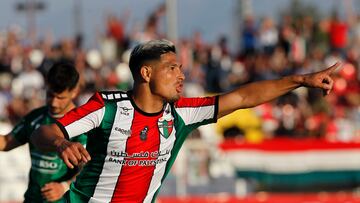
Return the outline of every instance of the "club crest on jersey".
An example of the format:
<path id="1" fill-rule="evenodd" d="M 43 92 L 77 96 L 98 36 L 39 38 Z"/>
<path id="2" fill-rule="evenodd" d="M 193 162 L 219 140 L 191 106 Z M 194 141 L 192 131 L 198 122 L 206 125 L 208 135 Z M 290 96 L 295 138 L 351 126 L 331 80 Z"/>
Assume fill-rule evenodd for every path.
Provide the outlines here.
<path id="1" fill-rule="evenodd" d="M 158 123 L 158 128 L 160 133 L 164 138 L 168 138 L 171 135 L 173 128 L 174 123 L 173 118 L 172 116 L 168 117 L 163 117 L 159 118 Z"/>
<path id="2" fill-rule="evenodd" d="M 142 141 L 146 141 L 147 140 L 147 136 L 149 128 L 148 126 L 145 126 L 143 130 L 141 130 L 140 134 L 140 138 Z"/>

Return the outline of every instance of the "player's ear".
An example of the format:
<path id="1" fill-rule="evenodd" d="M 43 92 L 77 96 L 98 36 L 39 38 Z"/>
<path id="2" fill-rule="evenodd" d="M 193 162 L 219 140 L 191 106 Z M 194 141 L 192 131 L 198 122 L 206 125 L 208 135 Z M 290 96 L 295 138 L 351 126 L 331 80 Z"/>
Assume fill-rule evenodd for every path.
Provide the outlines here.
<path id="1" fill-rule="evenodd" d="M 150 82 L 150 79 L 152 70 L 151 66 L 145 65 L 141 67 L 140 70 L 140 74 L 142 79 L 147 82 Z"/>
<path id="2" fill-rule="evenodd" d="M 79 83 L 75 86 L 77 87 L 73 87 L 75 88 L 71 90 L 71 98 L 74 99 L 77 97 L 80 91 L 80 87 Z"/>

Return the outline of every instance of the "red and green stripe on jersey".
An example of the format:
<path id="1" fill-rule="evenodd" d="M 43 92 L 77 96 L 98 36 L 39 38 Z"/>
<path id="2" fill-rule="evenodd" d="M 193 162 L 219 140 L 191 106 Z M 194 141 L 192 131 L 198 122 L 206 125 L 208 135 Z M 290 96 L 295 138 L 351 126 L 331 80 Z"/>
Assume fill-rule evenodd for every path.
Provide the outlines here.
<path id="1" fill-rule="evenodd" d="M 176 103 L 165 104 L 163 110 L 157 113 L 147 114 L 137 107 L 128 95 L 132 93 L 116 92 L 98 92 L 84 105 L 69 113 L 59 120 L 59 125 L 65 134 L 70 138 L 80 133 L 89 131 L 87 147 L 92 159 L 84 168 L 71 187 L 70 196 L 70 202 L 153 202 L 165 177 L 173 164 L 182 144 L 189 133 L 199 126 L 216 121 L 217 113 L 218 97 L 192 98 L 181 98 Z"/>

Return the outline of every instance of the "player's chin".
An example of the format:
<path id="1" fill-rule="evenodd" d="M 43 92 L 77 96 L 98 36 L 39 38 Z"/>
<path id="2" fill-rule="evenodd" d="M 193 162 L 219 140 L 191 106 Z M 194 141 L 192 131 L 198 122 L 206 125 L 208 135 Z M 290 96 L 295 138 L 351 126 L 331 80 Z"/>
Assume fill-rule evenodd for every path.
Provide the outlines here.
<path id="1" fill-rule="evenodd" d="M 50 110 L 51 114 L 55 115 L 60 113 L 60 109 L 58 108 L 50 108 Z"/>
<path id="2" fill-rule="evenodd" d="M 180 99 L 181 95 L 179 94 L 175 94 L 177 95 L 174 95 L 170 97 L 169 97 L 165 100 L 168 100 L 166 101 L 170 103 L 175 102 Z"/>

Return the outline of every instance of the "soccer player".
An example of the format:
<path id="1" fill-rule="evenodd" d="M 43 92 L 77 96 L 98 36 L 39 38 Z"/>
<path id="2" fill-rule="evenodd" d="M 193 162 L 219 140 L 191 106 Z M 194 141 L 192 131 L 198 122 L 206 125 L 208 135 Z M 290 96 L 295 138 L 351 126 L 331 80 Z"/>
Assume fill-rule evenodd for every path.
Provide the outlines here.
<path id="1" fill-rule="evenodd" d="M 216 96 L 200 98 L 185 98 L 181 97 L 185 77 L 182 71 L 182 65 L 178 62 L 175 47 L 172 43 L 166 40 L 153 40 L 135 47 L 131 53 L 129 65 L 134 79 L 134 85 L 133 90 L 126 92 L 116 91 L 95 93 L 87 103 L 63 116 L 57 123 L 39 128 L 32 137 L 32 141 L 39 149 L 53 151 L 57 151 L 69 167 L 73 167 L 83 162 L 87 163 L 66 195 L 69 202 L 154 202 L 161 185 L 173 164 L 181 146 L 189 133 L 199 126 L 214 122 L 219 118 L 238 109 L 252 107 L 271 100 L 301 86 L 321 88 L 328 94 L 332 88 L 333 81 L 330 75 L 338 65 L 333 66 L 320 72 L 304 75 L 294 75 L 275 80 L 263 81 L 246 85 L 228 93 Z M 85 132 L 89 132 L 88 136 L 87 151 L 79 144 L 67 140 Z"/>
<path id="2" fill-rule="evenodd" d="M 56 120 L 75 107 L 73 100 L 77 95 L 78 91 L 77 84 L 79 79 L 79 75 L 74 66 L 66 63 L 57 63 L 52 66 L 47 75 L 46 88 L 46 105 L 32 111 L 23 118 L 14 128 L 10 133 L 4 136 L 0 136 L 0 151 L 8 151 L 29 142 L 30 137 L 33 131 L 41 125 L 54 123 Z M 27 190 L 24 196 L 24 203 L 45 202 L 60 202 L 63 195 L 68 189 L 73 177 L 78 173 L 77 169 L 69 170 L 65 164 L 55 152 L 42 153 L 38 150 L 30 143 L 29 143 L 31 160 L 31 167 L 29 175 L 29 181 Z M 86 144 L 86 135 L 81 135 L 71 140 Z"/>

